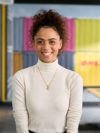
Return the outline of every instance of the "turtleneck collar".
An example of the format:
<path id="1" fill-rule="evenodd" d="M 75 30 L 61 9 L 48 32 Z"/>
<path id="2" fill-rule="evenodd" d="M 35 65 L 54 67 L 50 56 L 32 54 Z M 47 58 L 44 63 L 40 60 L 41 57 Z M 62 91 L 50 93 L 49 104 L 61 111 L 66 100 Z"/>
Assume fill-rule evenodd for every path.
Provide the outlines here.
<path id="1" fill-rule="evenodd" d="M 38 58 L 37 66 L 42 70 L 53 70 L 57 69 L 58 65 L 58 60 L 57 58 L 54 62 L 50 63 L 47 63 L 43 62 L 39 59 Z"/>

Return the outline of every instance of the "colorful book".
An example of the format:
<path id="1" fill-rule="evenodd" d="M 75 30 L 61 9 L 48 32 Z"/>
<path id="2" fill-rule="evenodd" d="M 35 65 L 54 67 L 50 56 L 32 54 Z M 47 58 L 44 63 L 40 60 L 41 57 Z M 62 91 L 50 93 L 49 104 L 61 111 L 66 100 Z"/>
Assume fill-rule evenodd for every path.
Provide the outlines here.
<path id="1" fill-rule="evenodd" d="M 13 38 L 12 40 L 13 36 L 13 32 L 12 34 L 13 30 L 13 21 L 9 19 L 7 19 L 7 47 L 10 46 L 14 47 L 13 46 L 13 40 L 12 42 Z"/>
<path id="2" fill-rule="evenodd" d="M 72 51 L 73 53 L 74 49 L 74 28 L 75 30 L 74 25 L 74 19 L 67 19 L 66 17 L 64 18 L 65 28 L 67 31 L 68 32 L 66 36 L 68 36 L 68 40 L 66 44 L 65 43 L 64 51 Z"/>
<path id="3" fill-rule="evenodd" d="M 23 21 L 24 28 L 23 31 L 23 35 L 24 39 L 23 37 L 24 42 L 23 51 L 33 51 L 34 49 L 34 45 L 32 44 L 30 32 L 31 27 L 33 22 L 32 18 L 24 18 Z"/>
<path id="4" fill-rule="evenodd" d="M 100 51 L 100 19 L 75 19 L 75 51 L 88 51 L 86 52 L 90 51 L 94 52 L 96 51 Z"/>
<path id="5" fill-rule="evenodd" d="M 36 51 L 32 52 L 34 51 L 30 52 L 23 52 L 23 68 L 25 68 L 36 64 L 38 60 L 38 58 L 35 52 Z"/>
<path id="6" fill-rule="evenodd" d="M 14 52 L 13 55 L 13 74 L 19 70 L 23 68 L 22 54 L 21 52 Z"/>
<path id="7" fill-rule="evenodd" d="M 14 38 L 13 41 L 14 47 L 13 45 L 14 51 L 19 52 L 21 52 L 23 49 L 23 18 L 14 18 L 13 30 L 13 34 Z"/>
<path id="8" fill-rule="evenodd" d="M 76 54 L 75 52 L 74 61 L 74 70 L 81 74 L 83 78 L 84 84 L 84 86 L 100 86 L 100 53 L 98 52 L 77 52 Z"/>
<path id="9" fill-rule="evenodd" d="M 66 51 L 68 52 L 64 51 L 58 58 L 58 61 L 60 65 L 68 69 L 73 70 L 73 58 L 74 54 L 75 53 L 71 52 Z"/>

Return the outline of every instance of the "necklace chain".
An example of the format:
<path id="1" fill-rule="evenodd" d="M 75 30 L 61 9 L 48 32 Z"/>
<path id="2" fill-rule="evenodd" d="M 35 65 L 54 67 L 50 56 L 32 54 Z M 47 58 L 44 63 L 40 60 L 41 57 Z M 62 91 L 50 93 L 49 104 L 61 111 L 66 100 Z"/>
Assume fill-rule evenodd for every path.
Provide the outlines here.
<path id="1" fill-rule="evenodd" d="M 44 77 L 43 76 L 42 72 L 41 72 L 39 67 L 38 66 L 38 70 L 40 74 L 40 75 L 46 86 L 46 89 L 50 89 L 49 88 L 52 82 L 55 77 L 57 70 L 57 68 L 52 78 L 49 83 L 48 85 Z"/>

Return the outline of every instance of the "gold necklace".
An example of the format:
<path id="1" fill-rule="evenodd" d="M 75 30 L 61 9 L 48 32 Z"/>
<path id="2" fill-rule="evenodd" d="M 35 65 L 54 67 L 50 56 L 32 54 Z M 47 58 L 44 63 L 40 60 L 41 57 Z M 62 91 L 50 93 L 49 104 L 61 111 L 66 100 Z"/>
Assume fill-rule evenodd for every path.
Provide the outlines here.
<path id="1" fill-rule="evenodd" d="M 39 66 L 38 68 L 38 72 L 39 70 L 40 75 L 46 86 L 47 91 L 49 89 L 52 82 L 55 77 L 55 76 L 57 72 L 57 68 L 51 80 L 50 81 L 48 85 L 46 81 L 44 78 L 42 72 L 41 73 Z"/>

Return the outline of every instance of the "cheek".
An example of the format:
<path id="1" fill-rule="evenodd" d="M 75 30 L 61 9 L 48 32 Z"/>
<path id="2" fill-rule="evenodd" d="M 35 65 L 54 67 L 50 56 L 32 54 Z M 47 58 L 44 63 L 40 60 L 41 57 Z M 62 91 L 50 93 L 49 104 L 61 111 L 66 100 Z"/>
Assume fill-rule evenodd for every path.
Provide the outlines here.
<path id="1" fill-rule="evenodd" d="M 34 47 L 35 51 L 39 51 L 40 49 L 40 47 L 39 46 L 35 44 Z"/>
<path id="2" fill-rule="evenodd" d="M 56 45 L 54 49 L 57 51 L 58 51 L 62 48 L 61 47 L 59 44 L 57 47 Z"/>

